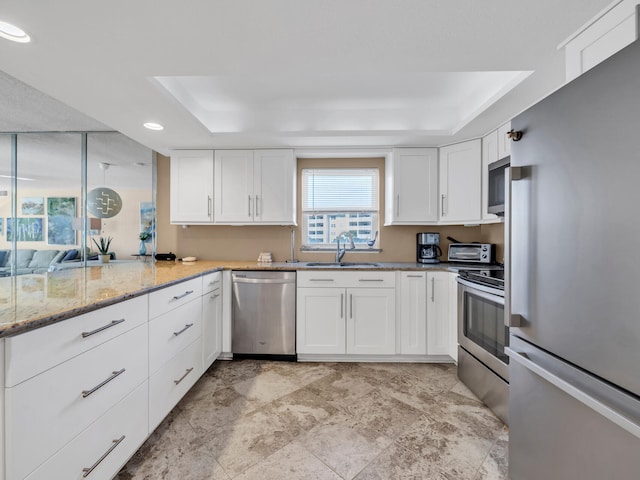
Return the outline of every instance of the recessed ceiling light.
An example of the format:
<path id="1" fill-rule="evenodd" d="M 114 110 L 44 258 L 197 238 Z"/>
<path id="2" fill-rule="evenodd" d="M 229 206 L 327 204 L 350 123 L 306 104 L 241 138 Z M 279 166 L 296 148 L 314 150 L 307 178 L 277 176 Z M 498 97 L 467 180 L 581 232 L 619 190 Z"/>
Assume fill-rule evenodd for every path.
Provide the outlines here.
<path id="1" fill-rule="evenodd" d="M 29 35 L 24 31 L 18 27 L 9 23 L 0 20 L 0 37 L 16 42 L 21 43 L 27 43 L 31 40 Z"/>
<path id="2" fill-rule="evenodd" d="M 157 131 L 165 129 L 164 128 L 162 124 L 151 122 L 146 122 L 145 124 L 144 122 L 144 127 L 151 130 L 157 130 Z"/>

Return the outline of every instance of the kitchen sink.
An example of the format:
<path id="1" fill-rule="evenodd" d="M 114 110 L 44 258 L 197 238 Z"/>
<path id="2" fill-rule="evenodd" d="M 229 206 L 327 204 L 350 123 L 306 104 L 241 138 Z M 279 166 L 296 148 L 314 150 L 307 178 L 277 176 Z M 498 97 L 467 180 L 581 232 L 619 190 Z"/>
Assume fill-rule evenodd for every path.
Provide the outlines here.
<path id="1" fill-rule="evenodd" d="M 369 262 L 307 262 L 305 266 L 312 267 L 379 267 L 383 266 L 379 263 Z"/>

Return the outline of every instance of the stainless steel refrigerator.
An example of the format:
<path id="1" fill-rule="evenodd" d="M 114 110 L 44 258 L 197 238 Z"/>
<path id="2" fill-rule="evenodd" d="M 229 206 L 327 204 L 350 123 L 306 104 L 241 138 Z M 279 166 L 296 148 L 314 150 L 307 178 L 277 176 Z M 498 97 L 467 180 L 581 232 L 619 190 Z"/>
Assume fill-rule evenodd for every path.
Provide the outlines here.
<path id="1" fill-rule="evenodd" d="M 569 479 L 640 479 L 640 42 L 636 42 L 557 91 L 512 120 L 514 130 L 523 132 L 522 140 L 512 143 L 510 175 L 514 178 L 507 183 L 506 268 L 509 273 L 505 304 L 506 321 L 510 324 L 510 442 L 509 467 L 511 480 Z"/>

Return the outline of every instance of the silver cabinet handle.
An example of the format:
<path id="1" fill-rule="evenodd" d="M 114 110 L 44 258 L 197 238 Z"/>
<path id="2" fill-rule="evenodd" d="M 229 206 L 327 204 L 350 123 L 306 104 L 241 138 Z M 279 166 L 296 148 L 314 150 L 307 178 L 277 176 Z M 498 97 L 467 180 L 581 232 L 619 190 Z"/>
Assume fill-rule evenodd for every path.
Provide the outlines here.
<path id="1" fill-rule="evenodd" d="M 423 275 L 407 275 L 408 278 L 423 278 Z"/>
<path id="2" fill-rule="evenodd" d="M 82 337 L 85 338 L 105 330 L 119 324 L 124 322 L 126 320 L 123 318 L 118 320 L 113 320 L 109 323 L 103 326 L 91 331 L 87 332 L 82 332 Z"/>
<path id="3" fill-rule="evenodd" d="M 214 299 L 220 296 L 219 292 L 218 294 L 215 294 L 210 297 L 210 299 Z"/>
<path id="4" fill-rule="evenodd" d="M 123 368 L 121 370 L 112 372 L 112 375 L 102 382 L 91 389 L 89 390 L 83 390 L 82 393 L 82 397 L 85 398 L 95 392 L 126 371 L 126 370 L 127 369 Z"/>
<path id="5" fill-rule="evenodd" d="M 126 438 L 123 434 L 119 439 L 115 439 L 111 442 L 113 443 L 107 451 L 90 467 L 82 469 L 83 473 L 83 478 L 88 477 L 92 472 L 111 452 Z"/>
<path id="6" fill-rule="evenodd" d="M 175 301 L 185 297 L 195 292 L 192 290 L 188 290 L 183 294 L 176 296 L 175 295 L 172 299 Z"/>
<path id="7" fill-rule="evenodd" d="M 384 279 L 359 279 L 359 282 L 384 282 Z"/>
<path id="8" fill-rule="evenodd" d="M 210 281 L 208 285 L 214 285 L 218 283 L 220 283 L 220 281 L 219 280 L 215 280 L 211 282 Z"/>
<path id="9" fill-rule="evenodd" d="M 259 202 L 259 198 L 257 194 L 255 197 L 255 206 L 254 210 L 256 218 L 257 217 L 259 217 L 259 207 L 258 209 Z"/>
<path id="10" fill-rule="evenodd" d="M 431 298 L 432 304 L 435 300 L 435 277 L 432 277 L 432 291 Z"/>
<path id="11" fill-rule="evenodd" d="M 397 202 L 396 207 L 397 213 L 396 213 L 399 218 L 400 214 L 400 196 L 401 195 L 397 194 Z"/>
<path id="12" fill-rule="evenodd" d="M 193 372 L 194 367 L 192 367 L 187 369 L 183 376 L 178 379 L 179 380 L 174 380 L 175 385 L 177 385 L 181 383 L 187 376 L 192 370 Z"/>
<path id="13" fill-rule="evenodd" d="M 183 328 L 177 332 L 173 332 L 174 337 L 175 336 L 178 336 L 190 328 L 195 324 L 193 323 L 189 324 L 186 324 L 184 328 Z"/>
<path id="14" fill-rule="evenodd" d="M 211 196 L 208 195 L 207 198 L 208 216 L 209 217 L 211 217 L 211 207 L 212 205 L 211 200 Z"/>
<path id="15" fill-rule="evenodd" d="M 342 319 L 344 316 L 344 293 L 342 293 L 341 296 L 340 305 L 341 303 L 341 309 L 340 318 Z"/>
<path id="16" fill-rule="evenodd" d="M 447 195 L 443 194 L 441 196 L 441 215 L 444 216 L 445 214 L 445 200 L 446 196 Z"/>
<path id="17" fill-rule="evenodd" d="M 251 217 L 251 195 L 249 195 L 248 198 L 248 216 Z"/>
<path id="18" fill-rule="evenodd" d="M 319 279 L 313 279 L 313 278 L 309 280 L 313 282 L 332 282 L 335 280 L 333 279 L 323 279 L 325 278 Z"/>
<path id="19" fill-rule="evenodd" d="M 353 294 L 350 294 L 350 317 L 352 320 L 353 316 Z"/>

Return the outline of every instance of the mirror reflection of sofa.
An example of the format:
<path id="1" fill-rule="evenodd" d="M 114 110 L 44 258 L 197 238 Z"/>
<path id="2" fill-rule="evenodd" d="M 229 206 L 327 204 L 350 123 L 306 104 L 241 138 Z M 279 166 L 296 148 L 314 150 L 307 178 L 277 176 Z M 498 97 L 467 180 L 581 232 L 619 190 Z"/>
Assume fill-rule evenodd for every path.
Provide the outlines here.
<path id="1" fill-rule="evenodd" d="M 60 250 L 49 250 L 19 249 L 16 251 L 17 267 L 16 274 L 20 275 L 34 273 L 41 273 L 69 268 L 73 268 L 82 266 L 83 256 L 80 249 Z M 0 276 L 7 276 L 11 275 L 11 268 L 13 251 L 9 250 L 0 250 Z M 87 260 L 91 261 L 95 259 L 95 264 L 99 263 L 97 253 L 90 253 L 87 247 Z M 115 253 L 110 252 L 110 256 L 112 260 L 116 259 Z"/>

